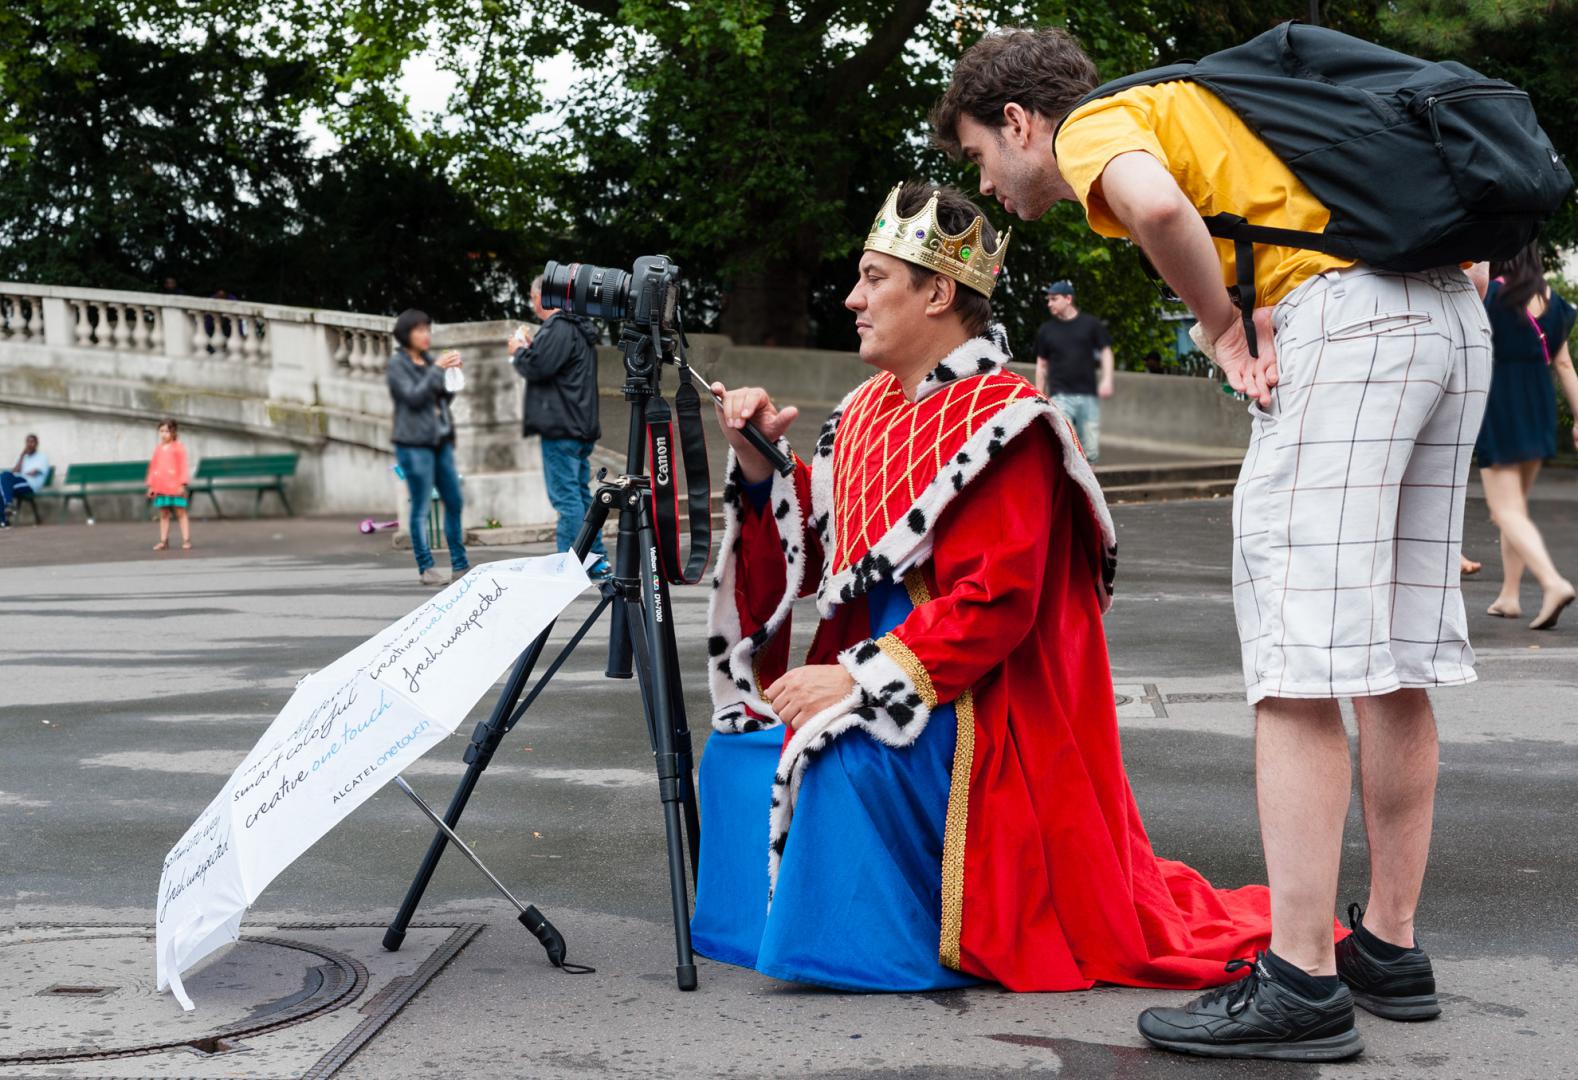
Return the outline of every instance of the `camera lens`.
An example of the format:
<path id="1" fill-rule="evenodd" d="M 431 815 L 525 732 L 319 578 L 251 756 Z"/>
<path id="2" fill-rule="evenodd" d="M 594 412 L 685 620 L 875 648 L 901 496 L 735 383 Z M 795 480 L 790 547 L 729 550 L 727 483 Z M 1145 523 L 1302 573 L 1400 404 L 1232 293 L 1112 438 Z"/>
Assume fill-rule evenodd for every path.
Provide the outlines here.
<path id="1" fill-rule="evenodd" d="M 561 264 L 551 260 L 545 267 L 541 294 L 543 306 L 548 309 L 561 308 L 578 315 L 608 320 L 619 320 L 627 317 L 630 298 L 630 275 L 620 270 L 579 263 Z"/>

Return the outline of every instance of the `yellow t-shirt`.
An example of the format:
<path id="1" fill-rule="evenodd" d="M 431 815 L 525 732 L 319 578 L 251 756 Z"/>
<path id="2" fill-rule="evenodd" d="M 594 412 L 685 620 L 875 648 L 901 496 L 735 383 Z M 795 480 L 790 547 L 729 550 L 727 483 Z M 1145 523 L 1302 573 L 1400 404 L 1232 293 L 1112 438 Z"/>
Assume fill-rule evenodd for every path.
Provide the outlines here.
<path id="1" fill-rule="evenodd" d="M 1330 213 L 1229 107 L 1207 89 L 1193 82 L 1176 81 L 1130 89 L 1076 109 L 1062 125 L 1055 148 L 1059 169 L 1086 210 L 1091 229 L 1102 235 L 1127 239 L 1129 233 L 1114 216 L 1101 194 L 1100 175 L 1113 158 L 1125 152 L 1144 151 L 1159 159 L 1203 217 L 1223 211 L 1240 215 L 1253 224 L 1315 232 L 1324 231 Z M 1353 265 L 1353 261 L 1303 249 L 1255 245 L 1257 307 L 1275 304 L 1308 278 L 1329 270 Z M 1236 282 L 1233 243 L 1213 237 L 1227 286 Z"/>

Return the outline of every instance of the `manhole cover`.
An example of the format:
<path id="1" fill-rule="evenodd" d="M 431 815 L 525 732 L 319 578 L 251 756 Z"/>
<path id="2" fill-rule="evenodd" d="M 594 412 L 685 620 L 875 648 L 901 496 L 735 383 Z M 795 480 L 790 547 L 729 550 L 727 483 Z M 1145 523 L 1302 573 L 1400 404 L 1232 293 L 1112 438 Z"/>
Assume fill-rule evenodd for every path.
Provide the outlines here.
<path id="1" fill-rule="evenodd" d="M 72 1065 L 72 1076 L 124 1076 L 126 1067 L 115 1060 L 137 1058 L 136 1071 L 152 1076 L 328 1077 L 361 1048 L 482 928 L 478 925 L 420 926 L 400 954 L 386 954 L 379 945 L 381 925 L 286 924 L 260 928 L 186 975 L 184 982 L 198 1009 L 184 1013 L 170 994 L 155 991 L 153 934 L 144 928 L 33 926 L 0 938 L 0 1018 L 0 1079 L 48 1066 Z M 213 1064 L 198 1069 L 199 1058 Z"/>
<path id="2" fill-rule="evenodd" d="M 24 950 L 16 942 L 0 948 L 0 963 L 8 973 L 7 994 L 36 999 L 24 1029 L 29 1048 L 0 1052 L 0 1064 L 134 1056 L 185 1046 L 207 1053 L 224 1052 L 236 1040 L 296 1022 L 355 998 L 366 986 L 367 971 L 359 962 L 328 948 L 279 938 L 247 937 L 189 978 L 187 990 L 202 1006 L 193 1016 L 202 1028 L 171 1037 L 149 1039 L 151 1033 L 168 1027 L 173 999 L 155 991 L 152 935 L 128 932 L 85 935 L 33 942 Z"/>

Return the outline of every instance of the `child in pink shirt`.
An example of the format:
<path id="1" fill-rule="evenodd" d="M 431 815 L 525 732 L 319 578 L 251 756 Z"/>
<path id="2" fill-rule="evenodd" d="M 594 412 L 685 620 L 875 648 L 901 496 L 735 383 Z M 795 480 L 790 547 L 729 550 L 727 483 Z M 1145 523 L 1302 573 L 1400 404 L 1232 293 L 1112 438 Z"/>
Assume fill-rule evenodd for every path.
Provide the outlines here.
<path id="1" fill-rule="evenodd" d="M 160 538 L 153 551 L 167 551 L 171 515 L 173 511 L 179 523 L 183 550 L 191 549 L 189 533 L 187 488 L 190 478 L 188 458 L 185 447 L 178 439 L 178 425 L 174 419 L 164 419 L 159 426 L 159 444 L 154 450 L 147 474 L 148 496 L 160 512 Z"/>

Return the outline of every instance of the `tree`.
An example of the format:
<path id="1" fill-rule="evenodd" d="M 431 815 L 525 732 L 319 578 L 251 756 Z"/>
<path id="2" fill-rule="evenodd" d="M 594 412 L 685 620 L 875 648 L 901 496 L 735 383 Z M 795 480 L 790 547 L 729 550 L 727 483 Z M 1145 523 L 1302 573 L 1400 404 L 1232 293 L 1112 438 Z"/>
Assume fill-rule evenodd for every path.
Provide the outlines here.
<path id="1" fill-rule="evenodd" d="M 888 189 L 902 179 L 922 175 L 974 185 L 962 170 L 928 147 L 925 113 L 944 88 L 955 57 L 990 25 L 1068 21 L 1113 68 L 1146 64 L 1155 54 L 1142 29 L 1153 25 L 1155 5 L 1134 0 L 1073 11 L 1063 4 L 825 3 L 770 4 L 756 0 L 700 0 L 684 6 L 645 0 L 584 0 L 542 13 L 542 22 L 572 28 L 564 40 L 585 66 L 600 71 L 562 101 L 568 122 L 538 148 L 558 166 L 543 175 L 545 199 L 562 215 L 564 251 L 582 259 L 626 266 L 636 255 L 663 250 L 685 268 L 701 319 L 740 341 L 851 347 L 852 320 L 841 308 L 865 232 Z M 1087 238 L 1063 213 L 1054 221 L 1019 227 L 998 304 L 1022 341 L 1044 315 L 1041 293 L 1049 274 L 1079 278 L 1114 298 L 1133 339 L 1154 340 L 1158 331 L 1126 313 L 1149 309 L 1153 292 L 1133 264 Z"/>
<path id="2" fill-rule="evenodd" d="M 1309 10 L 1308 0 L 1121 0 L 1100 4 L 1050 0 L 782 0 L 449 0 L 266 0 L 261 17 L 223 0 L 19 0 L 0 11 L 0 276 L 143 287 L 166 275 L 267 300 L 387 309 L 422 301 L 441 319 L 487 317 L 518 309 L 523 285 L 548 257 L 628 267 L 637 255 L 664 251 L 683 267 L 691 290 L 693 328 L 721 329 L 742 342 L 853 347 L 852 320 L 842 307 L 871 217 L 894 182 L 922 176 L 973 190 L 978 177 L 930 148 L 925 117 L 962 51 L 992 26 L 1064 24 L 1083 41 L 1106 78 L 1228 46 Z M 1325 23 L 1411 51 L 1450 55 L 1527 87 L 1560 150 L 1578 149 L 1578 110 L 1564 64 L 1578 6 L 1518 0 L 1463 4 L 1434 0 L 1331 0 L 1320 7 Z M 1071 203 L 1032 223 L 993 220 L 1016 231 L 993 306 L 1022 347 L 1044 317 L 1043 286 L 1070 277 L 1086 306 L 1112 322 L 1121 363 L 1165 342 L 1153 288 L 1127 245 L 1095 238 Z M 402 66 L 425 50 L 453 74 L 456 88 L 438 117 L 414 117 L 398 88 Z M 536 62 L 568 50 L 585 73 L 572 87 L 539 83 Z M 1578 236 L 1578 218 L 1566 210 L 1551 235 L 1568 243 Z M 302 137 L 308 118 L 334 137 L 330 151 Z"/>
<path id="3" fill-rule="evenodd" d="M 135 31 L 136 8 L 93 14 L 86 7 L 35 2 L 8 9 L 3 33 L 12 44 L 1 75 L 8 103 L 3 119 L 6 154 L 0 189 L 0 273 L 43 281 L 114 288 L 152 288 L 167 274 L 184 279 L 215 273 L 256 239 L 290 229 L 290 207 L 310 170 L 297 102 L 309 72 L 301 61 L 248 54 L 234 34 L 217 33 L 183 49 Z"/>
<path id="4" fill-rule="evenodd" d="M 501 316 L 520 308 L 515 276 L 500 269 L 531 261 L 519 232 L 502 230 L 446 172 L 444 142 L 412 129 L 404 101 L 390 89 L 406 58 L 424 45 L 427 4 L 343 10 L 311 0 L 274 0 L 261 23 L 238 17 L 234 6 L 213 0 L 120 0 L 111 4 L 25 0 L 0 14 L 0 93 L 0 278 L 152 291 L 170 277 L 185 291 L 204 294 L 220 290 L 253 299 L 391 313 L 417 302 L 443 320 Z M 332 153 L 314 149 L 303 128 L 309 115 L 319 117 L 342 141 Z"/>

